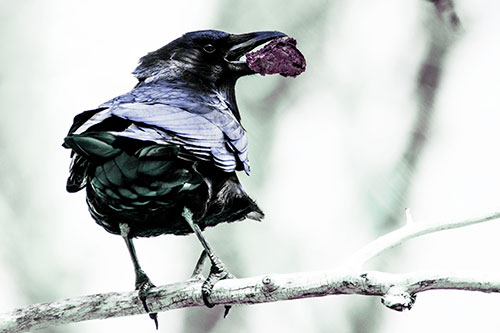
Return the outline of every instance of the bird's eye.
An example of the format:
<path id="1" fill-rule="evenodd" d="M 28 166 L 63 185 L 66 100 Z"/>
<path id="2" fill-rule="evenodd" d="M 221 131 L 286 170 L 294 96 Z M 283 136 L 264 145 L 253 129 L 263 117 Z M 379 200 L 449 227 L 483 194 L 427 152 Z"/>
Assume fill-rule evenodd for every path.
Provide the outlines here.
<path id="1" fill-rule="evenodd" d="M 211 44 L 208 44 L 204 46 L 203 49 L 205 52 L 209 53 L 213 53 L 215 51 L 215 47 Z"/>

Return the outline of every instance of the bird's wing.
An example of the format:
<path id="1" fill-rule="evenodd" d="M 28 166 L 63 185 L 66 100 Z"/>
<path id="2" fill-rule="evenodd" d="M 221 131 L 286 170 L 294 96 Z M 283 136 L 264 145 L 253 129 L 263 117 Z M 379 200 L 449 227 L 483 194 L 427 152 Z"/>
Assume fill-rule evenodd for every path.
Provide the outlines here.
<path id="1" fill-rule="evenodd" d="M 80 135 L 87 132 L 106 131 L 114 135 L 144 141 L 151 141 L 161 144 L 175 144 L 184 148 L 178 156 L 188 159 L 211 161 L 222 170 L 229 172 L 243 169 L 249 174 L 249 165 L 247 149 L 248 142 L 245 131 L 229 110 L 214 99 L 200 100 L 196 103 L 193 94 L 181 94 L 176 91 L 170 91 L 168 95 L 164 94 L 153 95 L 157 90 L 149 89 L 146 96 L 144 91 L 123 95 L 101 105 L 97 111 L 89 111 L 76 117 L 69 135 Z M 124 127 L 123 119 L 127 122 Z"/>
<path id="2" fill-rule="evenodd" d="M 235 119 L 217 110 L 201 114 L 193 113 L 186 109 L 163 104 L 151 104 L 127 103 L 113 107 L 111 111 L 112 115 L 132 121 L 133 125 L 120 132 L 114 132 L 114 134 L 140 140 L 148 140 L 160 143 L 172 143 L 181 145 L 194 156 L 202 160 L 213 160 L 216 166 L 228 172 L 243 168 L 248 168 L 247 144 L 247 138 L 243 129 Z"/>
<path id="3" fill-rule="evenodd" d="M 161 83 L 141 86 L 111 102 L 113 106 L 117 106 L 123 110 L 123 106 L 131 102 L 133 97 L 134 104 L 140 103 L 142 109 L 137 112 L 131 110 L 125 111 L 129 120 L 133 118 L 153 126 L 158 126 L 167 131 L 175 133 L 183 139 L 183 143 L 191 150 L 210 147 L 210 154 L 217 166 L 227 171 L 231 171 L 244 169 L 249 175 L 250 169 L 248 157 L 248 143 L 245 131 L 231 110 L 225 97 L 219 93 L 217 89 L 208 89 L 201 91 L 182 82 L 171 83 L 165 84 Z M 143 113 L 141 111 L 150 107 L 151 111 Z"/>

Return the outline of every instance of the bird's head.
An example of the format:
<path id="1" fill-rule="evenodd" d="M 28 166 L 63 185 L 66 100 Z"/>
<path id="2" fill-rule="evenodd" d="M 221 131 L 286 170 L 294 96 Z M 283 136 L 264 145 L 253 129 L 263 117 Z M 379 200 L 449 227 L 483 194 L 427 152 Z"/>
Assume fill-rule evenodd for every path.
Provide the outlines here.
<path id="1" fill-rule="evenodd" d="M 245 61 L 239 59 L 245 54 L 255 48 L 273 39 L 287 36 L 279 31 L 264 31 L 241 34 L 232 34 L 215 30 L 204 30 L 187 33 L 161 48 L 142 57 L 139 65 L 133 73 L 140 81 L 145 83 L 160 80 L 174 81 L 179 80 L 200 80 L 206 83 L 216 85 L 220 82 L 235 82 L 239 77 L 256 73 L 248 67 Z"/>

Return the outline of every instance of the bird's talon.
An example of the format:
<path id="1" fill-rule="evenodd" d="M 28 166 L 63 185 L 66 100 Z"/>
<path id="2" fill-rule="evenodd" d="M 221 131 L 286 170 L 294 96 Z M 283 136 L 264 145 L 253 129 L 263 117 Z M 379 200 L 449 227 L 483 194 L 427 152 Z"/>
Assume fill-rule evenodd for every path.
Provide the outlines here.
<path id="1" fill-rule="evenodd" d="M 212 308 L 216 305 L 215 304 L 210 302 L 208 298 L 210 295 L 210 293 L 206 293 L 202 291 L 202 295 L 203 301 L 206 307 L 211 308 Z"/>
<path id="2" fill-rule="evenodd" d="M 222 261 L 218 260 L 212 265 L 209 275 L 205 281 L 202 286 L 202 298 L 205 305 L 210 309 L 216 305 L 210 301 L 209 298 L 216 283 L 222 280 L 235 278 L 235 276 L 230 273 L 226 268 Z M 228 314 L 231 306 L 225 306 L 224 319 Z"/>
<path id="3" fill-rule="evenodd" d="M 228 315 L 231 308 L 231 306 L 227 305 L 226 304 L 224 313 L 223 318 L 226 318 Z"/>
<path id="4" fill-rule="evenodd" d="M 155 324 L 156 329 L 157 331 L 159 326 L 158 322 L 157 313 L 149 313 L 149 317 L 153 320 Z"/>

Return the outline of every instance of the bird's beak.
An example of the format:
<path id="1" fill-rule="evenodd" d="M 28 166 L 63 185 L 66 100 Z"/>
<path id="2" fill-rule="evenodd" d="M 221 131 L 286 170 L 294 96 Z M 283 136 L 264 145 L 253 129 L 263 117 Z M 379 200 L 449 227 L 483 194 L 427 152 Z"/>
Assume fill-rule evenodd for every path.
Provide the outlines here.
<path id="1" fill-rule="evenodd" d="M 230 48 L 227 53 L 225 58 L 232 70 L 240 75 L 252 74 L 254 73 L 248 66 L 245 61 L 241 61 L 240 58 L 248 52 L 257 47 L 276 38 L 287 37 L 287 35 L 278 31 L 259 31 L 261 32 L 256 32 L 234 35 L 229 35 L 229 42 Z"/>

